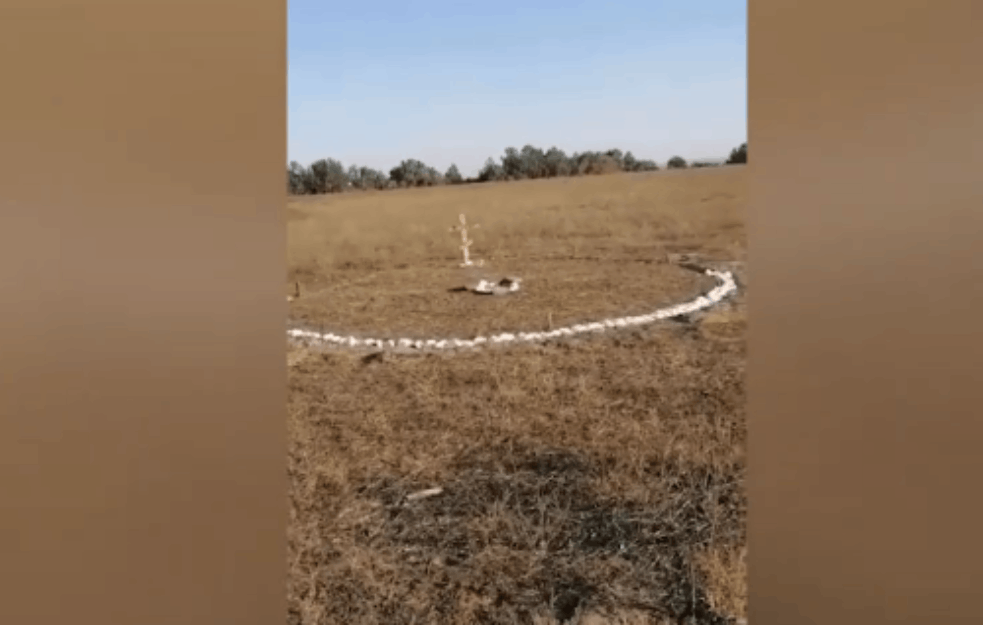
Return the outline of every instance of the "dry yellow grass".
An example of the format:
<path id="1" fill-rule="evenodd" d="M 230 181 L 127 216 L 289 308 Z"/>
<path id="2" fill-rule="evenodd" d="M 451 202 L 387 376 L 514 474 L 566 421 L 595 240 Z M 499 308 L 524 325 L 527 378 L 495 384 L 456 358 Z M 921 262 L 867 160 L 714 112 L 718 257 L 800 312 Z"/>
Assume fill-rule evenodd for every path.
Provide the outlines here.
<path id="1" fill-rule="evenodd" d="M 288 209 L 289 275 L 307 278 L 341 269 L 365 266 L 391 269 L 433 260 L 456 260 L 458 239 L 447 230 L 458 223 L 458 214 L 465 212 L 470 222 L 481 224 L 481 231 L 475 231 L 475 250 L 488 259 L 522 258 L 533 263 L 545 252 L 587 256 L 605 251 L 621 254 L 635 247 L 649 248 L 659 242 L 668 250 L 711 250 L 743 259 L 745 252 L 743 201 L 744 173 L 739 167 L 697 171 L 615 175 L 346 194 L 292 198 Z"/>
<path id="2" fill-rule="evenodd" d="M 289 414 L 291 494 L 289 616 L 290 624 L 521 623 L 726 623 L 743 614 L 743 561 L 727 557 L 744 547 L 744 328 L 743 295 L 705 316 L 561 344 L 459 354 L 375 357 L 343 352 L 291 351 Z M 427 336 L 544 328 L 550 316 L 556 324 L 650 310 L 708 287 L 701 277 L 666 261 L 669 255 L 685 251 L 722 264 L 745 280 L 744 169 L 722 168 L 293 199 L 289 206 L 289 294 L 299 281 L 302 296 L 290 304 L 292 319 L 340 331 Z M 461 212 L 483 227 L 472 233 L 474 256 L 490 261 L 490 271 L 526 277 L 521 295 L 493 298 L 446 292 L 460 281 L 458 239 L 448 231 Z M 439 495 L 408 501 L 407 495 L 433 486 L 443 489 Z"/>
<path id="3" fill-rule="evenodd" d="M 698 555 L 696 560 L 705 585 L 708 602 L 711 608 L 719 613 L 741 619 L 747 619 L 747 578 L 746 547 L 718 548 L 705 550 Z"/>

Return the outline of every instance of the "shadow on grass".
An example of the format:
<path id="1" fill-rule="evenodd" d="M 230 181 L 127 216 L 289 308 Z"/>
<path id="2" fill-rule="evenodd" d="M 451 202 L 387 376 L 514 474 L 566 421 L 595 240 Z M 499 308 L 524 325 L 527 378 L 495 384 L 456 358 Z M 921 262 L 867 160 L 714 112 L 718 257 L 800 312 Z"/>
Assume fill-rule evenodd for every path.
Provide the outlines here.
<path id="1" fill-rule="evenodd" d="M 684 468 L 666 463 L 644 466 L 646 479 L 659 482 L 665 494 L 656 508 L 608 499 L 591 485 L 603 472 L 603 459 L 593 461 L 575 452 L 510 446 L 469 452 L 456 460 L 451 478 L 434 497 L 409 501 L 406 496 L 424 487 L 394 477 L 377 475 L 359 486 L 359 497 L 376 502 L 379 512 L 357 539 L 366 550 L 395 554 L 392 572 L 401 585 L 425 584 L 431 594 L 428 615 L 414 609 L 412 603 L 393 598 L 387 609 L 373 608 L 374 614 L 386 613 L 387 623 L 455 622 L 464 595 L 473 597 L 474 607 L 468 622 L 493 624 L 532 623 L 537 615 L 548 613 L 559 622 L 569 622 L 587 610 L 597 613 L 627 608 L 678 623 L 725 624 L 733 621 L 712 611 L 694 568 L 692 554 L 709 544 L 743 544 L 744 510 L 739 467 L 723 470 Z M 355 581 L 334 580 L 334 604 L 342 597 L 362 596 Z M 356 602 L 348 619 L 358 621 Z M 719 512 L 711 516 L 710 505 Z"/>

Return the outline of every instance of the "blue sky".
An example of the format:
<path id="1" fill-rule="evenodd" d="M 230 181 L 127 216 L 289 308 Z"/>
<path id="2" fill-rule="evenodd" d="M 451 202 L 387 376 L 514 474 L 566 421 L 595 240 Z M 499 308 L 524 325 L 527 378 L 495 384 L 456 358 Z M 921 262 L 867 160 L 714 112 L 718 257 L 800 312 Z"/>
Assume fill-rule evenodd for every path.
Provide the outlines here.
<path id="1" fill-rule="evenodd" d="M 416 158 L 443 171 L 454 162 L 465 176 L 476 173 L 488 156 L 499 158 L 506 147 L 530 144 L 546 149 L 554 145 L 568 152 L 617 148 L 663 163 L 676 153 L 689 159 L 723 157 L 746 139 L 746 3 L 733 0 L 682 1 L 632 0 L 578 2 L 497 0 L 493 2 L 394 0 L 351 2 L 292 0 L 288 1 L 288 157 L 304 164 L 326 157 L 388 171 L 404 158 Z"/>

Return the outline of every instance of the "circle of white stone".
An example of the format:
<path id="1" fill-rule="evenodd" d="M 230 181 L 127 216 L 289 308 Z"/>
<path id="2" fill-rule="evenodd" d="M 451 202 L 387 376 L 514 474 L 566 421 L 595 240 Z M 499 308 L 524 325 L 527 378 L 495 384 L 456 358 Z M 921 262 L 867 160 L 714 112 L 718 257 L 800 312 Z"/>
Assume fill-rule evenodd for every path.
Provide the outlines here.
<path id="1" fill-rule="evenodd" d="M 539 332 L 502 333 L 486 337 L 478 336 L 470 339 L 448 338 L 415 339 L 405 338 L 369 338 L 299 329 L 287 330 L 288 339 L 310 346 L 332 346 L 344 348 L 422 351 L 477 348 L 488 345 L 502 345 L 522 343 L 534 343 L 617 329 L 646 325 L 658 321 L 696 312 L 712 307 L 737 290 L 737 285 L 732 272 L 707 269 L 704 274 L 718 279 L 718 286 L 704 294 L 690 301 L 655 310 L 648 314 L 607 319 Z"/>

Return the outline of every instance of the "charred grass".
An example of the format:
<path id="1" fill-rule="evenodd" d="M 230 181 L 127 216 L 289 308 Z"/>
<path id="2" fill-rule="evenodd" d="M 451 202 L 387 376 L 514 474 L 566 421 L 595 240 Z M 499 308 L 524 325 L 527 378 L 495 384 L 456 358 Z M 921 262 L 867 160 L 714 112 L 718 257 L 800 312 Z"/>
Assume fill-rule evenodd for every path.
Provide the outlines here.
<path id="1" fill-rule="evenodd" d="M 448 355 L 398 356 L 292 350 L 289 369 L 290 497 L 288 622 L 292 625 L 439 623 L 730 623 L 745 616 L 745 520 L 744 317 L 741 297 L 706 316 L 617 335 L 561 344 Z M 560 322 L 645 310 L 704 288 L 695 275 L 665 263 L 665 254 L 683 250 L 740 268 L 744 259 L 743 172 L 739 167 L 677 175 L 620 176 L 343 196 L 295 202 L 290 226 L 291 276 L 305 288 L 291 314 L 324 323 L 339 319 L 355 329 L 464 334 L 510 324 L 538 329 L 546 306 Z M 461 210 L 484 227 L 472 234 L 477 255 L 495 256 L 494 265 L 539 274 L 539 286 L 528 300 L 441 299 L 441 267 L 454 263 L 456 240 L 446 231 Z M 602 284 L 613 285 L 602 295 L 579 297 Z"/>

